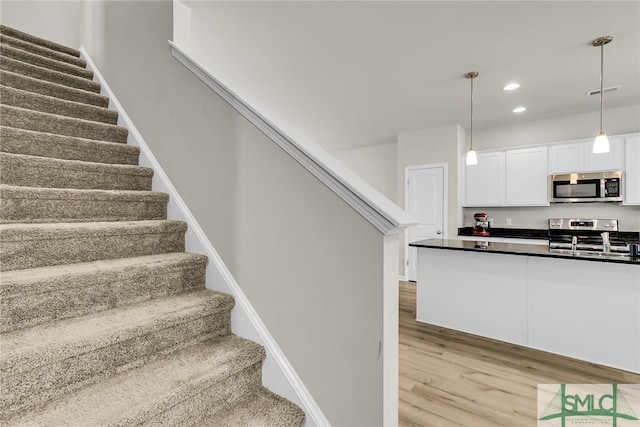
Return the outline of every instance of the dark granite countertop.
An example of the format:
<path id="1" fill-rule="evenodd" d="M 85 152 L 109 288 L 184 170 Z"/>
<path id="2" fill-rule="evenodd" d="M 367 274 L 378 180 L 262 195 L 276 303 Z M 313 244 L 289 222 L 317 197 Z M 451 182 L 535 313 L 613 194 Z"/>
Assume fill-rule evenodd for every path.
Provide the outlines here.
<path id="1" fill-rule="evenodd" d="M 512 228 L 489 228 L 490 236 L 487 237 L 513 238 L 530 239 L 548 239 L 548 229 L 534 229 Z M 463 227 L 458 229 L 458 235 L 463 236 L 474 236 L 472 232 L 474 227 Z"/>
<path id="2" fill-rule="evenodd" d="M 531 239 L 541 239 L 545 240 L 548 239 L 548 229 L 542 229 L 510 228 L 489 228 L 490 235 L 488 237 L 508 238 Z M 618 240 L 629 242 L 638 242 L 640 239 L 640 232 L 618 231 Z M 474 236 L 472 232 L 474 227 L 463 227 L 458 229 L 458 236 Z"/>
<path id="3" fill-rule="evenodd" d="M 563 254 L 549 252 L 548 245 L 508 243 L 486 242 L 479 244 L 483 239 L 479 237 L 478 241 L 471 241 L 440 239 L 428 239 L 408 244 L 409 246 L 451 250 L 494 253 L 530 256 L 546 257 L 603 262 L 631 264 L 640 265 L 640 258 L 632 258 L 628 256 L 612 255 Z"/>

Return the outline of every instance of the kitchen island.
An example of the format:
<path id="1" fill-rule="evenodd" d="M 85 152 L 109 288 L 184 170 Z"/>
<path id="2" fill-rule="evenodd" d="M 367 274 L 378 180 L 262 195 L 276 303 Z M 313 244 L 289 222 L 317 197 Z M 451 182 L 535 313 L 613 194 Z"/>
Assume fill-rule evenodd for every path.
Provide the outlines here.
<path id="1" fill-rule="evenodd" d="M 640 373 L 640 260 L 621 255 L 576 255 L 551 253 L 545 245 L 430 239 L 410 244 L 418 249 L 417 320 L 432 324 L 626 370 Z"/>

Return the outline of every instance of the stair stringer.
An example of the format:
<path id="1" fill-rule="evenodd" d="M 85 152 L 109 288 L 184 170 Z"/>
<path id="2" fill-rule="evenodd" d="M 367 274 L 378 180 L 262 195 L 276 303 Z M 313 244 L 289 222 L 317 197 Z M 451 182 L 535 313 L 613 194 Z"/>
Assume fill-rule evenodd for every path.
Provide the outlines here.
<path id="1" fill-rule="evenodd" d="M 158 161 L 91 58 L 85 47 L 80 46 L 81 58 L 87 62 L 87 68 L 94 73 L 93 80 L 101 84 L 101 94 L 109 98 L 109 107 L 119 112 L 118 125 L 129 129 L 127 143 L 140 148 L 139 165 L 153 168 L 152 190 L 169 194 L 170 198 L 167 207 L 167 218 L 186 222 L 188 227 L 185 237 L 185 251 L 206 254 L 209 259 L 206 272 L 206 288 L 230 294 L 235 298 L 236 304 L 231 313 L 232 332 L 240 337 L 256 342 L 266 349 L 266 358 L 263 365 L 263 385 L 272 391 L 288 399 L 304 409 L 306 415 L 304 427 L 316 426 L 322 427 L 331 425 L 324 414 L 267 328 L 214 247 L 166 174 Z"/>

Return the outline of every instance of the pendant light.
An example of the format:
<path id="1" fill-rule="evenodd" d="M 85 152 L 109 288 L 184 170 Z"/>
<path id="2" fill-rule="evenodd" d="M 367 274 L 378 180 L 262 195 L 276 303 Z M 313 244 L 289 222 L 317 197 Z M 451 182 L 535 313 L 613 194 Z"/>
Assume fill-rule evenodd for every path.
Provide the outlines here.
<path id="1" fill-rule="evenodd" d="M 604 46 L 612 41 L 614 37 L 608 36 L 602 36 L 592 41 L 592 45 L 595 47 L 600 47 L 601 53 L 600 85 L 600 130 L 593 143 L 593 153 L 606 153 L 610 151 L 609 141 L 607 136 L 603 130 L 603 94 L 604 90 L 603 85 L 603 71 L 604 63 L 603 56 Z"/>
<path id="2" fill-rule="evenodd" d="M 470 71 L 463 76 L 471 81 L 470 115 L 471 119 L 470 124 L 470 147 L 466 157 L 466 165 L 476 165 L 478 162 L 476 153 L 473 147 L 473 85 L 473 80 L 480 74 L 475 71 Z"/>

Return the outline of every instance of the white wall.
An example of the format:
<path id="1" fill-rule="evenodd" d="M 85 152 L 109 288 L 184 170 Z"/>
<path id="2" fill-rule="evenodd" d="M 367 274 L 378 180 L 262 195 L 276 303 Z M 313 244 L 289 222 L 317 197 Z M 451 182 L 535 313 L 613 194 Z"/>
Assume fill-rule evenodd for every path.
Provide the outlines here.
<path id="1" fill-rule="evenodd" d="M 90 56 L 99 59 L 98 66 L 173 183 L 260 316 L 331 423 L 335 425 L 382 425 L 383 411 L 383 356 L 379 353 L 383 330 L 383 300 L 384 251 L 395 246 L 363 218 L 210 90 L 172 56 L 167 41 L 172 38 L 172 3 L 164 1 L 108 2 L 95 9 L 103 23 L 91 36 Z M 394 342 L 384 346 L 383 353 L 398 344 Z"/>
<path id="2" fill-rule="evenodd" d="M 559 117 L 546 120 L 527 122 L 517 125 L 496 127 L 480 129 L 474 129 L 474 146 L 478 151 L 526 145 L 595 137 L 599 130 L 599 110 L 591 113 Z M 606 94 L 605 96 L 604 129 L 608 135 L 631 133 L 640 131 L 640 104 L 612 109 L 606 109 Z"/>
<path id="3" fill-rule="evenodd" d="M 626 206 L 610 203 L 589 203 L 585 204 L 553 204 L 547 207 L 505 207 L 463 208 L 464 226 L 474 226 L 473 216 L 475 212 L 486 212 L 494 221 L 493 226 L 501 228 L 523 228 L 548 229 L 548 218 L 608 218 L 619 219 L 620 231 L 640 231 L 640 206 Z M 506 218 L 511 218 L 511 225 L 506 225 Z"/>
<path id="4" fill-rule="evenodd" d="M 330 153 L 336 158 L 365 180 L 389 199 L 393 201 L 397 201 L 397 143 L 393 143 L 376 145 L 354 149 L 338 151 Z"/>
<path id="5" fill-rule="evenodd" d="M 83 0 L 46 1 L 33 1 L 27 0 L 13 1 L 1 0 L 0 5 L 0 22 L 5 25 L 73 48 L 79 48 L 82 43 L 82 28 L 81 24 L 83 16 Z"/>

